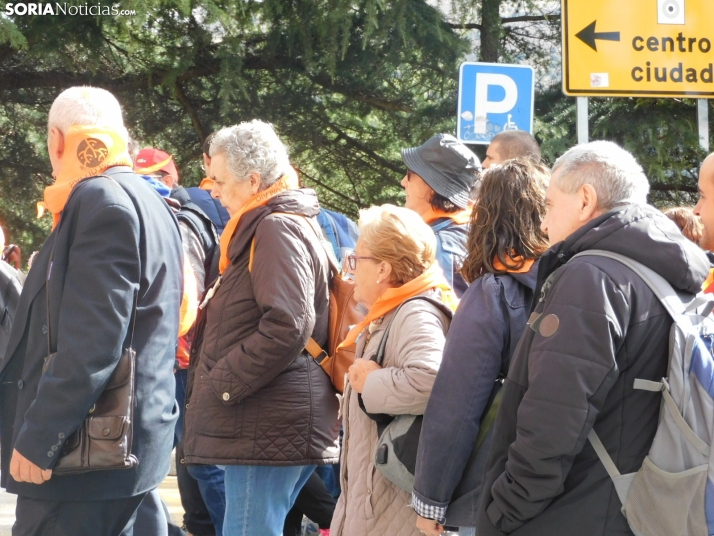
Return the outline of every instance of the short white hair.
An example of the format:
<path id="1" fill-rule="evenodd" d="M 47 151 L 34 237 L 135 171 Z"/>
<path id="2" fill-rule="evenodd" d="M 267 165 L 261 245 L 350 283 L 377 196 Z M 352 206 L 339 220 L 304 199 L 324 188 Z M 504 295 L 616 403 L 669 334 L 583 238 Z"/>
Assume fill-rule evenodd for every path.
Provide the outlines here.
<path id="1" fill-rule="evenodd" d="M 554 163 L 552 183 L 565 193 L 575 193 L 586 184 L 591 184 L 597 195 L 599 209 L 608 210 L 625 204 L 646 204 L 649 191 L 649 183 L 642 168 L 633 155 L 612 142 L 604 141 L 597 141 L 572 147 Z M 561 171 L 556 177 L 556 171 Z"/>
<path id="2" fill-rule="evenodd" d="M 243 181 L 248 179 L 252 173 L 258 173 L 261 178 L 261 189 L 265 189 L 277 181 L 283 174 L 287 172 L 290 165 L 288 151 L 277 135 L 271 124 L 258 120 L 253 120 L 221 129 L 214 136 L 210 145 L 210 154 L 211 158 L 218 154 L 222 154 L 226 156 L 227 169 L 237 182 Z"/>
<path id="3" fill-rule="evenodd" d="M 54 127 L 64 134 L 74 125 L 88 125 L 109 128 L 117 131 L 124 140 L 128 141 L 128 133 L 124 125 L 121 107 L 115 96 L 107 90 L 88 86 L 70 87 L 61 93 L 54 101 L 49 112 L 48 130 Z"/>

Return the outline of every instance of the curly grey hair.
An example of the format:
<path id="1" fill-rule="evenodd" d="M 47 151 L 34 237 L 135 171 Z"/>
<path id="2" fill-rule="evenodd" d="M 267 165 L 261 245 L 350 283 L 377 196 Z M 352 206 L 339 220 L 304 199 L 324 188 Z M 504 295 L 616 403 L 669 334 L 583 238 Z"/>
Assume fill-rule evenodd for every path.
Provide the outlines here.
<path id="1" fill-rule="evenodd" d="M 221 129 L 215 134 L 210 144 L 210 156 L 213 157 L 218 154 L 225 154 L 227 168 L 236 181 L 240 182 L 248 179 L 252 173 L 258 173 L 261 178 L 261 190 L 266 189 L 274 183 L 286 172 L 289 165 L 289 156 L 285 146 L 278 137 L 271 124 L 258 120 L 253 120 Z"/>
<path id="2" fill-rule="evenodd" d="M 565 193 L 576 193 L 584 184 L 590 184 L 596 192 L 599 208 L 606 211 L 625 204 L 646 204 L 649 191 L 649 181 L 634 156 L 614 143 L 606 141 L 597 141 L 572 147 L 555 162 L 551 182 Z M 555 175 L 560 170 L 559 175 Z"/>

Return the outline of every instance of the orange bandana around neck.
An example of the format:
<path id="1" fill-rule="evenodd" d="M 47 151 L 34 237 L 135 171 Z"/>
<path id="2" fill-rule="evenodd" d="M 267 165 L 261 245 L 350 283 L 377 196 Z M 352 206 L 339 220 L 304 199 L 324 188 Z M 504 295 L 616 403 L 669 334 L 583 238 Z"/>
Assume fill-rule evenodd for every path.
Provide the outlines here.
<path id="1" fill-rule="evenodd" d="M 199 186 L 200 189 L 205 190 L 212 190 L 214 187 L 215 182 L 214 180 L 207 177 L 201 181 L 201 182 Z"/>
<path id="2" fill-rule="evenodd" d="M 519 269 L 510 268 L 505 265 L 499 260 L 497 255 L 493 260 L 493 268 L 499 271 L 510 273 L 525 273 L 529 272 L 533 265 L 536 259 L 525 259 L 523 266 Z M 519 263 L 523 260 L 521 256 L 515 256 L 509 258 L 510 263 L 515 265 Z"/>
<path id="3" fill-rule="evenodd" d="M 337 348 L 347 347 L 354 343 L 359 335 L 372 321 L 383 316 L 390 311 L 396 308 L 408 299 L 418 295 L 430 289 L 440 289 L 442 293 L 442 301 L 454 311 L 458 305 L 458 300 L 444 277 L 443 272 L 436 261 L 428 270 L 416 278 L 399 287 L 387 289 L 372 306 L 363 321 L 352 328 L 345 339 Z"/>
<path id="4" fill-rule="evenodd" d="M 449 218 L 457 224 L 466 224 L 470 222 L 471 215 L 472 211 L 471 208 L 460 210 L 456 212 L 446 212 L 442 210 L 436 210 L 430 207 L 426 213 L 422 215 L 422 219 L 428 224 L 429 224 L 438 219 Z"/>
<path id="5" fill-rule="evenodd" d="M 75 125 L 70 127 L 64 137 L 64 152 L 62 160 L 62 168 L 53 185 L 46 187 L 44 191 L 44 201 L 38 203 L 38 216 L 42 215 L 45 210 L 49 210 L 53 216 L 53 230 L 57 223 L 72 190 L 79 182 L 87 178 L 99 175 L 109 168 L 118 165 L 133 167 L 132 161 L 127 150 L 126 141 L 114 130 L 102 127 L 94 126 Z"/>
<path id="6" fill-rule="evenodd" d="M 711 269 L 709 274 L 707 278 L 703 284 L 702 287 L 704 293 L 714 293 L 714 268 L 712 269 Z"/>
<path id="7" fill-rule="evenodd" d="M 231 240 L 237 228 L 242 215 L 258 207 L 266 205 L 270 199 L 283 192 L 288 190 L 297 189 L 299 186 L 297 178 L 289 175 L 285 175 L 280 179 L 268 188 L 255 194 L 236 214 L 232 215 L 223 232 L 220 238 L 220 255 L 219 270 L 221 275 L 230 264 L 228 256 L 228 248 Z"/>

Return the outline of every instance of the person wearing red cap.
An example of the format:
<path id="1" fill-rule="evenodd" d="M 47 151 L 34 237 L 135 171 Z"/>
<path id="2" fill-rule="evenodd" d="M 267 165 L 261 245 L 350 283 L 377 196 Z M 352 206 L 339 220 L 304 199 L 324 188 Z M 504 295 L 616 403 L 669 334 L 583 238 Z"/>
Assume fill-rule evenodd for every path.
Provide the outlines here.
<path id="1" fill-rule="evenodd" d="M 171 189 L 175 188 L 179 183 L 179 175 L 172 156 L 165 152 L 158 149 L 150 148 L 145 148 L 140 151 L 137 156 L 135 162 L 135 173 L 150 177 L 163 183 Z"/>
<path id="2" fill-rule="evenodd" d="M 172 208 L 179 222 L 184 250 L 184 263 L 189 263 L 199 299 L 203 293 L 206 285 L 211 283 L 217 277 L 218 257 L 218 234 L 210 218 L 197 206 L 193 203 L 185 188 L 179 185 L 179 174 L 172 156 L 160 149 L 144 148 L 137 155 L 135 161 L 135 171 L 147 180 Z M 176 426 L 176 440 L 177 476 L 181 501 L 185 511 L 184 526 L 192 534 L 199 536 L 221 534 L 224 508 L 221 500 L 216 498 L 218 492 L 214 488 L 218 485 L 223 486 L 223 471 L 214 466 L 198 466 L 195 477 L 185 464 L 179 463 L 183 456 L 182 430 L 189 358 L 194 332 L 193 327 L 179 337 L 176 359 L 176 399 L 182 411 Z"/>

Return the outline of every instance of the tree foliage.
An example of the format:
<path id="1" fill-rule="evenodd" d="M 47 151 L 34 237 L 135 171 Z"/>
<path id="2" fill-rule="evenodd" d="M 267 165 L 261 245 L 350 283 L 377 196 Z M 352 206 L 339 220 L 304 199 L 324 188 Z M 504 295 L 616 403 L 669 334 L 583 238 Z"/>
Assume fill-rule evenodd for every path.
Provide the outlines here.
<path id="1" fill-rule="evenodd" d="M 373 203 L 398 202 L 403 169 L 398 149 L 419 144 L 436 132 L 454 132 L 458 65 L 464 58 L 532 64 L 537 71 L 536 134 L 550 163 L 575 142 L 575 99 L 564 97 L 560 89 L 560 2 L 545 0 L 159 0 L 124 0 L 119 9 L 136 11 L 136 16 L 0 16 L 0 185 L 0 221 L 10 238 L 28 249 L 37 249 L 49 231 L 49 221 L 35 219 L 35 203 L 51 180 L 46 148 L 46 116 L 57 93 L 72 85 L 91 84 L 111 90 L 122 103 L 128 128 L 141 145 L 163 148 L 175 156 L 185 184 L 195 184 L 201 179 L 200 158 L 202 140 L 216 128 L 255 118 L 271 121 L 291 150 L 291 157 L 306 184 L 316 188 L 324 205 L 355 216 L 358 209 Z M 703 155 L 697 144 L 695 101 L 640 99 L 590 99 L 591 139 L 614 139 L 636 154 L 653 183 L 652 199 L 661 204 L 688 202 L 695 190 L 697 168 Z M 0 13 L 4 13 L 6 0 L 0 0 Z"/>
<path id="2" fill-rule="evenodd" d="M 291 150 L 291 157 L 307 185 L 318 187 L 323 204 L 355 216 L 357 209 L 375 202 L 397 201 L 403 169 L 398 148 L 418 144 L 438 130 L 451 131 L 456 97 L 455 72 L 468 44 L 444 21 L 440 10 L 417 0 L 262 0 L 219 0 L 215 1 L 173 0 L 123 3 L 121 9 L 136 9 L 136 17 L 18 16 L 0 19 L 0 48 L 0 179 L 5 191 L 0 209 L 13 240 L 36 249 L 46 235 L 48 222 L 34 219 L 34 204 L 50 180 L 45 144 L 45 123 L 50 103 L 64 87 L 89 83 L 112 91 L 122 103 L 128 129 L 143 146 L 157 146 L 174 154 L 185 184 L 195 184 L 201 179 L 199 163 L 203 139 L 217 128 L 257 117 L 272 122 Z"/>

